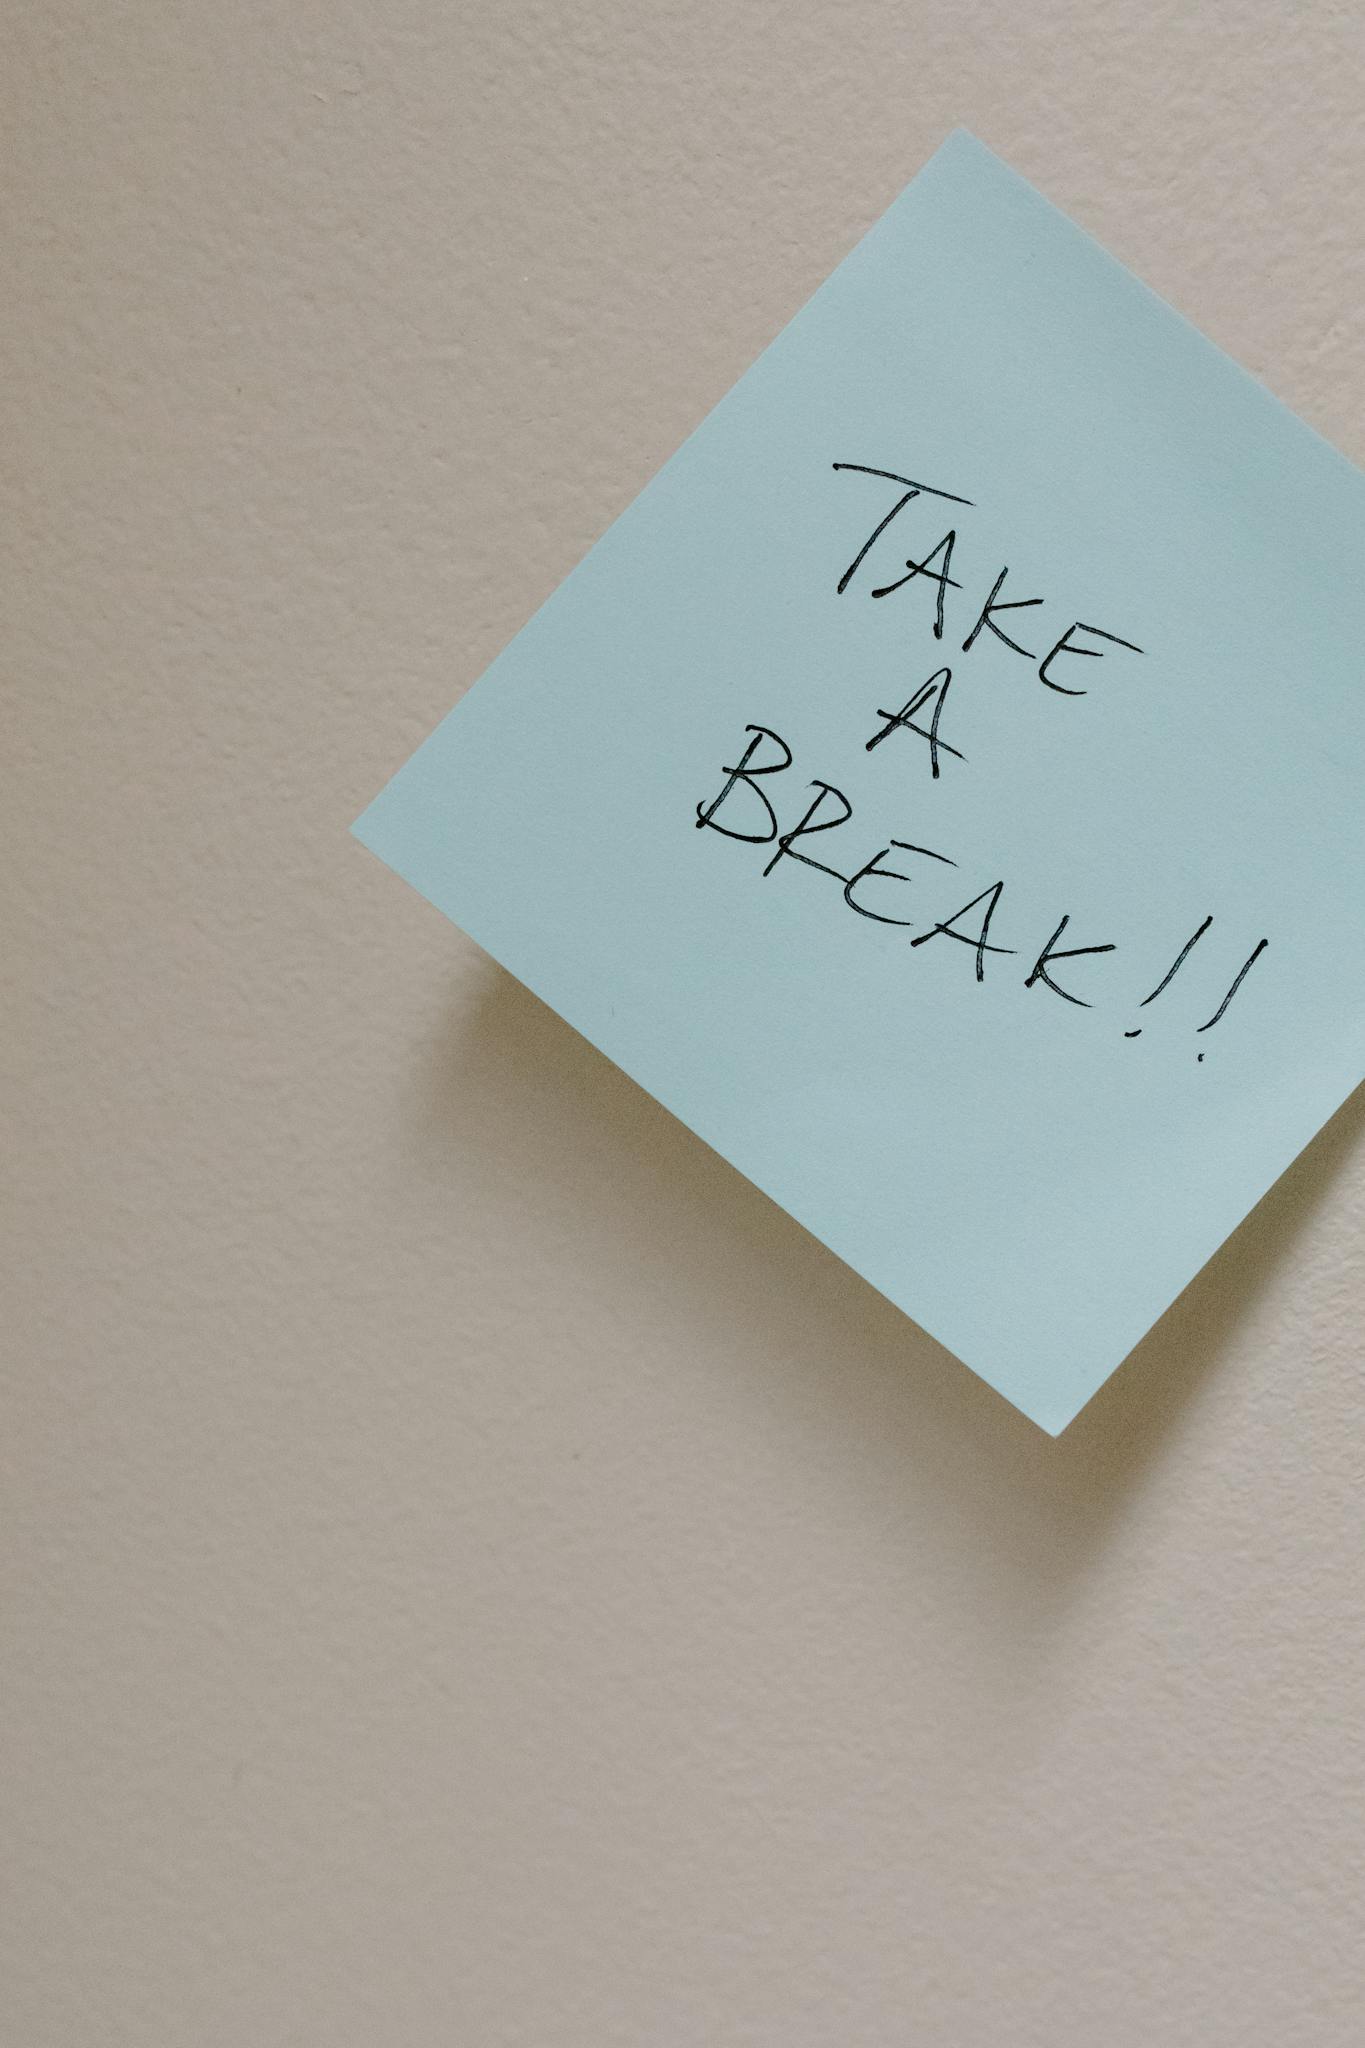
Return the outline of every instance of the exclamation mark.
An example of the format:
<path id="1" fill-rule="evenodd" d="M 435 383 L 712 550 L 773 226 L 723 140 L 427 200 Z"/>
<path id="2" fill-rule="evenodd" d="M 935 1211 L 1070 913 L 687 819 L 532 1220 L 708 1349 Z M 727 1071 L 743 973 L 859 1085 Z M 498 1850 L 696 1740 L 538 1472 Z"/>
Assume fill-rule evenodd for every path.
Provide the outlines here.
<path id="1" fill-rule="evenodd" d="M 1168 987 L 1182 967 L 1195 946 L 1211 926 L 1213 920 L 1210 914 L 1185 943 L 1163 978 L 1138 1007 L 1146 1007 L 1157 999 Z M 1134 1038 L 1141 1035 L 1141 1026 L 1124 1034 L 1126 1038 Z M 1234 988 L 1225 1002 L 1230 1000 Z"/>
<path id="2" fill-rule="evenodd" d="M 1257 944 L 1238 972 L 1218 1008 L 1206 1023 L 1197 1028 L 1199 1033 L 1210 1031 L 1223 1017 L 1254 964 L 1270 943 L 1264 937 Z M 1199 1061 L 1203 1061 L 1205 1055 L 1202 1050 L 1198 1055 Z"/>

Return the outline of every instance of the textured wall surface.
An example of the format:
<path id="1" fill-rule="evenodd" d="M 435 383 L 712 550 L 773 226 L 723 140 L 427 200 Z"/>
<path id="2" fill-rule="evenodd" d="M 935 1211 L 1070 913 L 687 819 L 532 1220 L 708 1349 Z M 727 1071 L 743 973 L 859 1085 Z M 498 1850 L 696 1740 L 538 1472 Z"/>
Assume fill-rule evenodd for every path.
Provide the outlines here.
<path id="1" fill-rule="evenodd" d="M 826 2048 L 1356 2048 L 1365 2036 L 1360 1332 L 1365 1303 L 1365 1099 L 1350 1104 L 1071 1430 L 1051 1442 L 905 1322 L 353 844 L 348 821 L 957 122 L 965 121 L 1353 457 L 1365 459 L 1365 18 L 1341 6 L 595 0 L 13 1 L 5 67 L 5 590 L 0 1015 L 4 1180 L 0 2037 L 17 2048 Z"/>

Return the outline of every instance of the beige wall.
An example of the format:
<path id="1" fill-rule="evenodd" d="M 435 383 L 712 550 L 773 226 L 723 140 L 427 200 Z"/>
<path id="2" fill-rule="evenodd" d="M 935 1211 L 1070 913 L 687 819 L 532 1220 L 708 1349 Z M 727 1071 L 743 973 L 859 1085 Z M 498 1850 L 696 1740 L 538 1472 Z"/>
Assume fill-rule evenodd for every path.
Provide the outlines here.
<path id="1" fill-rule="evenodd" d="M 1365 459 L 1365 19 L 1353 5 L 1249 5 L 533 0 L 12 0 L 7 56 L 3 439 L 7 462 L 0 1064 L 6 1101 L 0 1567 L 4 1573 L 1 2038 L 19 2048 L 827 2048 L 1355 2048 L 1365 2038 L 1361 1706 L 1365 1104 L 1348 1108 L 1070 1432 L 1052 1443 L 922 1337 L 348 840 L 350 818 L 959 120 L 975 129 L 1351 455 Z"/>

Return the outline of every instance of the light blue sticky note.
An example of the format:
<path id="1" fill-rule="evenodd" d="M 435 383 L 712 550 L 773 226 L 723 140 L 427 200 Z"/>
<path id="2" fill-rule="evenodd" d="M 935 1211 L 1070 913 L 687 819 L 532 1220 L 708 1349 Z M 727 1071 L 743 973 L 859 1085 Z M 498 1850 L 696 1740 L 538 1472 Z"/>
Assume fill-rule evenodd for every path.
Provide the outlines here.
<path id="1" fill-rule="evenodd" d="M 1365 1034 L 1365 478 L 968 134 L 951 139 L 488 670 L 356 824 L 363 841 L 741 1171 L 1043 1428 L 1060 1432 L 1362 1077 Z"/>

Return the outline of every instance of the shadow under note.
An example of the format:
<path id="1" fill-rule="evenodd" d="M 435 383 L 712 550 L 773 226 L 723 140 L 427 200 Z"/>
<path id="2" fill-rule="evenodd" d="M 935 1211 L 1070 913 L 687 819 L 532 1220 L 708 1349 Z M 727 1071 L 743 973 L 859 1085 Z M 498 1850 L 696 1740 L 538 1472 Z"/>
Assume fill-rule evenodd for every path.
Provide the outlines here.
<path id="1" fill-rule="evenodd" d="M 1057 1618 L 1070 1583 L 1092 1563 L 1106 1528 L 1205 1377 L 1227 1359 L 1268 1269 L 1286 1256 L 1362 1135 L 1365 1089 L 1359 1090 L 1320 1133 L 1062 1436 L 1052 1440 L 940 1346 L 513 978 L 489 961 L 472 998 L 448 1019 L 419 1077 L 416 1108 L 427 1142 L 458 1149 L 466 1164 L 569 1212 L 605 1271 L 657 1270 L 662 1256 L 687 1263 L 668 1300 L 689 1317 L 689 1370 L 764 1375 L 761 1398 L 789 1405 L 798 1399 L 820 1427 L 835 1429 L 896 1485 L 932 1498 L 938 1533 L 991 1589 L 990 1606 L 1023 1602 L 1015 1627 Z"/>

